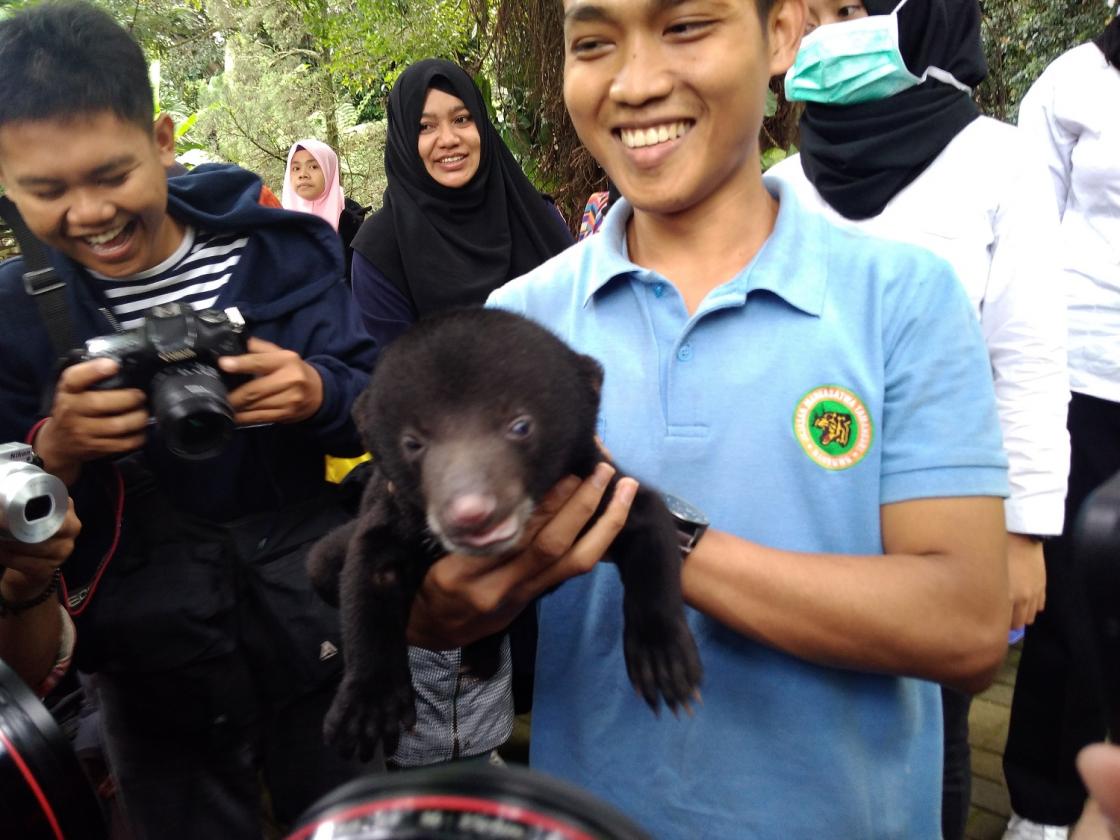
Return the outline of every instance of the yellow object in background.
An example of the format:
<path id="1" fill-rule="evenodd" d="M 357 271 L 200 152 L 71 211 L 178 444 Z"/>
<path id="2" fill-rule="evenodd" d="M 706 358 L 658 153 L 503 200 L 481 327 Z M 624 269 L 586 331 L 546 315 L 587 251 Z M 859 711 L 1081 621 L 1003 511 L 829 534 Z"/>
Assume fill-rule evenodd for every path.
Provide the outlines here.
<path id="1" fill-rule="evenodd" d="M 325 477 L 328 482 L 339 483 L 358 465 L 371 459 L 370 453 L 366 453 L 361 456 L 353 458 L 341 458 L 330 456 L 325 456 Z"/>

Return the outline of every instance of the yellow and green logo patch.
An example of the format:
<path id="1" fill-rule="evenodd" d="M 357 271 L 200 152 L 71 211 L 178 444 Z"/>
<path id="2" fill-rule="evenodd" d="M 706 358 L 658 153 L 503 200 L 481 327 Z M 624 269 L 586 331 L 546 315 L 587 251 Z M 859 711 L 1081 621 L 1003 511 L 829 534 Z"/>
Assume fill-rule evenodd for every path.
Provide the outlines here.
<path id="1" fill-rule="evenodd" d="M 838 386 L 822 386 L 812 390 L 798 403 L 794 416 L 794 431 L 798 441 L 808 456 L 823 468 L 836 471 L 848 469 L 859 463 L 871 448 L 873 434 L 871 418 L 862 400 L 849 390 Z"/>

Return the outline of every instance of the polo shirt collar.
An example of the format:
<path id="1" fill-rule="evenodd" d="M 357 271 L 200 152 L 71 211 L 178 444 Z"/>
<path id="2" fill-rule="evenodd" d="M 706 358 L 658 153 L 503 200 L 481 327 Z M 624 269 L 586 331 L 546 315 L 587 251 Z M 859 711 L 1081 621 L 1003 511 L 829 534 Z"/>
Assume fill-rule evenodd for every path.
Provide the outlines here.
<path id="1" fill-rule="evenodd" d="M 823 217 L 808 211 L 798 202 L 793 189 L 784 183 L 764 177 L 764 185 L 779 201 L 779 210 L 773 231 L 757 254 L 739 274 L 710 293 L 700 311 L 734 305 L 743 305 L 751 292 L 763 290 L 769 291 L 805 313 L 816 316 L 822 313 L 827 284 L 828 253 L 833 229 Z M 655 272 L 637 265 L 629 259 L 626 242 L 627 224 L 633 211 L 626 198 L 620 198 L 610 208 L 600 232 L 590 238 L 581 294 L 583 305 L 587 306 L 595 295 L 617 278 L 629 277 L 640 282 L 663 283 L 667 280 Z"/>

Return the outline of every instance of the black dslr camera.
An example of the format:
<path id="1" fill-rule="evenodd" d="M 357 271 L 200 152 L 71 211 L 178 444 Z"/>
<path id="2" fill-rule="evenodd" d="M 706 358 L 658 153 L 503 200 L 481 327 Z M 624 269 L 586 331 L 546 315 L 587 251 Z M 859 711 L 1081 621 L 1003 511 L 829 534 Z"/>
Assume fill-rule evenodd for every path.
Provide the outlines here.
<path id="1" fill-rule="evenodd" d="M 105 357 L 115 360 L 121 365 L 118 373 L 94 386 L 97 390 L 136 388 L 146 391 L 152 416 L 170 451 L 184 459 L 199 460 L 217 456 L 234 431 L 234 413 L 228 401 L 228 390 L 246 381 L 248 377 L 223 374 L 217 366 L 219 356 L 240 355 L 247 352 L 244 320 L 236 309 L 195 311 L 181 303 L 168 303 L 151 308 L 145 315 L 144 323 L 133 329 L 88 340 L 84 348 L 71 351 L 65 361 L 66 366 Z"/>

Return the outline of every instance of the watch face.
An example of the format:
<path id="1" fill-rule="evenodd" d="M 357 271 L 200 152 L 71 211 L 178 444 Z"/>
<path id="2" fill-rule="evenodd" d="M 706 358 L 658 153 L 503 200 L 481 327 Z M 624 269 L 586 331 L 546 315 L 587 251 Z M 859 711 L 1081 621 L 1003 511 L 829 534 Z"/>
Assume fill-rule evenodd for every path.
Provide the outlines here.
<path id="1" fill-rule="evenodd" d="M 680 498 L 663 492 L 662 497 L 670 511 L 675 517 L 686 522 L 698 525 L 708 525 L 709 521 L 704 513 L 692 504 Z"/>

